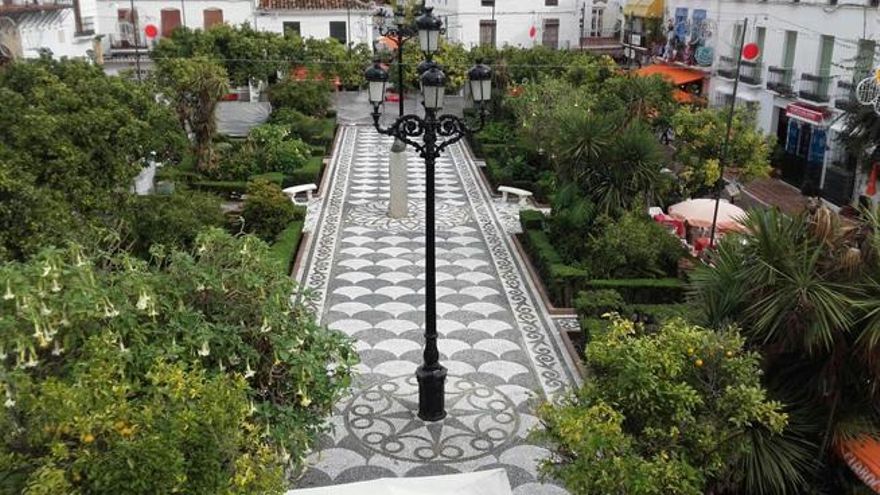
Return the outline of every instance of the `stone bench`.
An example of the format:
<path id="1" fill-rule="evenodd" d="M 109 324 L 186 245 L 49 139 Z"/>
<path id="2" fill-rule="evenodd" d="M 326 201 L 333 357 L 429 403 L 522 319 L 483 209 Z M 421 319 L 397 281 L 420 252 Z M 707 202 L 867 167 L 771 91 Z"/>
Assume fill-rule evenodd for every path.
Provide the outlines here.
<path id="1" fill-rule="evenodd" d="M 508 202 L 508 194 L 512 194 L 518 196 L 519 200 L 518 199 L 519 204 L 523 206 L 526 205 L 527 199 L 533 196 L 533 193 L 529 191 L 513 187 L 507 186 L 499 186 L 498 191 L 502 193 L 502 202 Z"/>
<path id="2" fill-rule="evenodd" d="M 305 184 L 293 186 L 283 189 L 283 192 L 290 197 L 292 201 L 296 204 L 301 204 L 305 205 L 313 199 L 313 192 L 317 190 L 317 186 L 312 183 L 308 184 Z M 306 193 L 307 199 L 306 203 L 301 203 L 296 200 L 296 196 L 302 193 Z"/>

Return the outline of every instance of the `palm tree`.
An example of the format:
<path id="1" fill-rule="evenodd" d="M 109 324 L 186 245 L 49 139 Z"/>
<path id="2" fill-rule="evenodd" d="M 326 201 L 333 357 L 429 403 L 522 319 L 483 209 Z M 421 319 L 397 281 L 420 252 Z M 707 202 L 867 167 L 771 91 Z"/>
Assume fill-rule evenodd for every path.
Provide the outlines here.
<path id="1" fill-rule="evenodd" d="M 750 346 L 763 353 L 767 387 L 780 399 L 791 406 L 801 420 L 799 438 L 815 445 L 815 456 L 820 462 L 810 476 L 820 479 L 819 468 L 826 468 L 833 459 L 828 455 L 838 443 L 859 435 L 880 433 L 880 396 L 877 389 L 878 368 L 877 353 L 880 348 L 880 281 L 880 225 L 877 215 L 866 213 L 857 225 L 846 225 L 825 207 L 791 218 L 774 210 L 752 211 L 745 221 L 746 234 L 733 236 L 722 241 L 709 266 L 699 267 L 692 276 L 691 297 L 704 308 L 707 323 L 713 326 L 731 323 L 741 326 Z"/>

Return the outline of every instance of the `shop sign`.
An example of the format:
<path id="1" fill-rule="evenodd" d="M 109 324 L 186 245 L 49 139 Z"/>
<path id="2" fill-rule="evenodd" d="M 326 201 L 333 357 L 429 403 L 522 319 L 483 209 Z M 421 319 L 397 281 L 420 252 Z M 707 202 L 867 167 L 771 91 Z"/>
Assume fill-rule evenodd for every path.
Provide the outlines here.
<path id="1" fill-rule="evenodd" d="M 814 108 L 798 103 L 791 103 L 786 108 L 786 113 L 788 117 L 795 118 L 812 124 L 821 126 L 825 124 L 826 112 L 818 108 Z"/>

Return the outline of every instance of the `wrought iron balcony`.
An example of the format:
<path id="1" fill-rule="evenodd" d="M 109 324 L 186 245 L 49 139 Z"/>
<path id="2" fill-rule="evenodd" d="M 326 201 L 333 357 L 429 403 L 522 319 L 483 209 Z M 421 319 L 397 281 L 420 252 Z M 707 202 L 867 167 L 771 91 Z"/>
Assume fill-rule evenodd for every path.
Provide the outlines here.
<path id="1" fill-rule="evenodd" d="M 73 0 L 3 0 L 0 4 L 0 14 L 9 14 L 55 10 L 69 8 L 73 7 Z"/>
<path id="2" fill-rule="evenodd" d="M 830 76 L 824 76 L 813 74 L 805 73 L 801 75 L 800 89 L 798 93 L 801 98 L 808 101 L 821 104 L 828 103 L 830 99 L 829 90 L 831 80 Z"/>
<path id="3" fill-rule="evenodd" d="M 720 56 L 718 63 L 717 74 L 721 77 L 728 79 L 734 79 L 736 76 L 736 62 L 733 57 L 725 56 Z"/>
<path id="4" fill-rule="evenodd" d="M 842 80 L 837 80 L 834 102 L 835 108 L 843 110 L 847 108 L 850 102 L 854 101 L 854 85 L 852 81 Z"/>
<path id="5" fill-rule="evenodd" d="M 760 85 L 762 78 L 762 71 L 763 67 L 761 63 L 743 60 L 741 63 L 740 77 L 739 78 L 741 82 L 751 85 Z"/>
<path id="6" fill-rule="evenodd" d="M 766 85 L 767 89 L 788 97 L 793 94 L 793 85 L 792 87 L 793 71 L 791 68 L 785 68 L 773 66 L 768 66 L 768 79 Z"/>

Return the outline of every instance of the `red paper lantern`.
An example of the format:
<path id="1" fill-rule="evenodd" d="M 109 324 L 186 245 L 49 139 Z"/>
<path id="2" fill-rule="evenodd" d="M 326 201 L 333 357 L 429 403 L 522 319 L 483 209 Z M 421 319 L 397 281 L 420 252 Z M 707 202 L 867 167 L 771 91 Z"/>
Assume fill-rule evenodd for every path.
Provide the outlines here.
<path id="1" fill-rule="evenodd" d="M 742 53 L 742 57 L 746 60 L 750 61 L 754 60 L 758 57 L 760 53 L 760 49 L 756 43 L 749 43 L 743 46 Z"/>
<path id="2" fill-rule="evenodd" d="M 158 27 L 153 24 L 147 24 L 144 28 L 144 32 L 147 37 L 150 38 L 155 38 L 158 34 Z"/>

